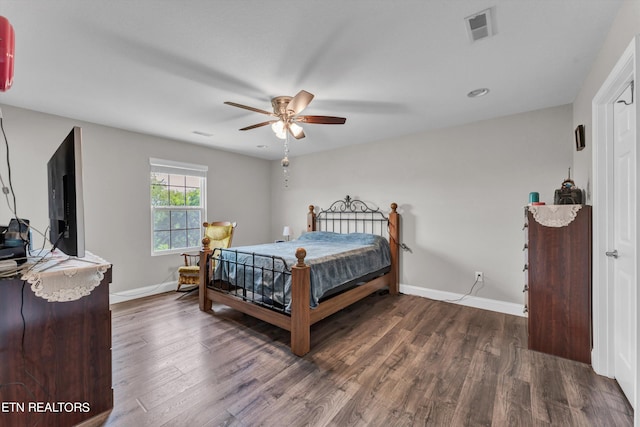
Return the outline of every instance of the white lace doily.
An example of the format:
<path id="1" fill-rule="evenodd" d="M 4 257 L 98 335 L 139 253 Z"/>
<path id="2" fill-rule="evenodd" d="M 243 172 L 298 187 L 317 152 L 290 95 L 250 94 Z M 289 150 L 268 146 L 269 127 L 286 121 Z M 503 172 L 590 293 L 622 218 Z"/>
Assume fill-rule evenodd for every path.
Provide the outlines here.
<path id="1" fill-rule="evenodd" d="M 532 214 L 536 222 L 544 226 L 551 227 L 564 227 L 569 225 L 576 217 L 579 210 L 581 209 L 582 205 L 574 205 L 549 205 L 529 206 L 528 209 Z"/>
<path id="2" fill-rule="evenodd" d="M 84 258 L 71 258 L 59 253 L 45 255 L 40 261 L 33 261 L 33 266 L 24 273 L 21 279 L 27 281 L 35 295 L 51 302 L 59 302 L 74 301 L 90 294 L 101 282 L 105 272 L 112 266 L 107 261 L 87 251 Z"/>

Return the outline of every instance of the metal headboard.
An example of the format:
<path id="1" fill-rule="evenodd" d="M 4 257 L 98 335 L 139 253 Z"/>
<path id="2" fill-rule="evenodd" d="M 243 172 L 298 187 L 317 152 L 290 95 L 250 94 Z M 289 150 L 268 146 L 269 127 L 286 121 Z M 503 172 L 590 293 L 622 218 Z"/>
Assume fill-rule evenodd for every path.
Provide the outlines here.
<path id="1" fill-rule="evenodd" d="M 343 234 L 354 233 L 369 233 L 387 237 L 388 233 L 388 217 L 379 209 L 374 209 L 361 200 L 353 199 L 348 194 L 345 199 L 333 202 L 329 208 L 319 211 L 316 215 L 316 230 L 321 231 L 329 231 Z"/>

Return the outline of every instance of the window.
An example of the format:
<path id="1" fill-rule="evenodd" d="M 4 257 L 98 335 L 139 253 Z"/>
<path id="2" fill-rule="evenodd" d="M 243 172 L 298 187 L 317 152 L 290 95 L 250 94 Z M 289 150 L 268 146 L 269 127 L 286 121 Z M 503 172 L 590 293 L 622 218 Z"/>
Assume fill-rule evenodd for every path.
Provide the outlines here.
<path id="1" fill-rule="evenodd" d="M 203 230 L 202 224 L 206 215 L 206 208 L 205 187 L 207 170 L 207 166 L 188 164 L 151 158 L 150 163 L 150 191 L 152 234 L 152 255 L 180 252 L 200 248 Z"/>

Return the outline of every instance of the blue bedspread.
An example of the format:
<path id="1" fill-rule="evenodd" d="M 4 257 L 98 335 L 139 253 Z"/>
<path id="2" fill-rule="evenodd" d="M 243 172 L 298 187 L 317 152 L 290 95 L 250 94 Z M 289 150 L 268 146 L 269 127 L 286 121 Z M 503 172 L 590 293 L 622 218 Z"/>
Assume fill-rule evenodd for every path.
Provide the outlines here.
<path id="1" fill-rule="evenodd" d="M 296 264 L 295 252 L 297 248 L 302 247 L 308 252 L 304 262 L 310 266 L 310 275 L 311 293 L 310 304 L 312 308 L 317 306 L 320 298 L 329 290 L 389 266 L 391 262 L 389 244 L 383 237 L 371 234 L 356 233 L 344 234 L 325 232 L 311 232 L 303 235 L 296 241 L 238 247 L 214 253 L 214 257 L 218 258 L 214 276 L 216 280 L 223 280 L 261 296 L 266 300 L 270 300 L 290 308 L 291 275 L 283 272 Z M 283 261 L 260 256 L 255 254 L 279 256 Z"/>

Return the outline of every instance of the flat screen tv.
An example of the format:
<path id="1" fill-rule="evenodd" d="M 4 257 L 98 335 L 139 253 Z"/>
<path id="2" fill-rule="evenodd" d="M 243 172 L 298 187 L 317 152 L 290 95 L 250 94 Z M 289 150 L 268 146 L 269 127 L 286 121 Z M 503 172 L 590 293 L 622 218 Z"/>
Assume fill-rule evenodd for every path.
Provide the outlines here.
<path id="1" fill-rule="evenodd" d="M 71 131 L 52 156 L 47 164 L 48 176 L 48 186 L 49 198 L 48 202 L 50 226 L 50 240 L 53 246 L 52 250 L 58 249 L 67 255 L 81 258 L 85 256 L 84 218 L 82 174 L 82 133 L 81 128 L 76 126 Z"/>

